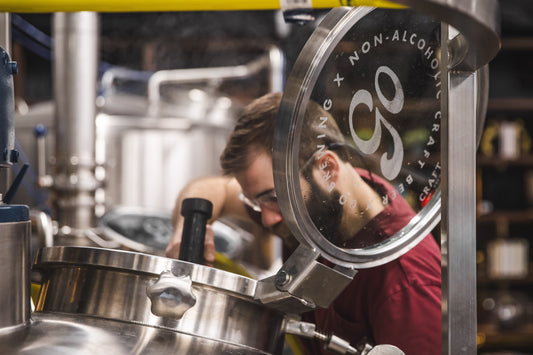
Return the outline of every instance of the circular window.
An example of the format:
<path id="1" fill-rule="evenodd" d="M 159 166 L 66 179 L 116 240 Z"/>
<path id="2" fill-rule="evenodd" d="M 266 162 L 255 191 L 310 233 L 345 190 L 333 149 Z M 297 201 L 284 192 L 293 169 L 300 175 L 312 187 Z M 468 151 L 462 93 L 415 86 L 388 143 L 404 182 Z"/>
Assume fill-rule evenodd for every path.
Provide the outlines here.
<path id="1" fill-rule="evenodd" d="M 403 254 L 426 236 L 440 220 L 440 155 L 441 117 L 440 22 L 410 10 L 389 10 L 360 7 L 334 9 L 325 17 L 300 54 L 287 81 L 276 128 L 273 157 L 276 189 L 285 220 L 300 242 L 320 251 L 322 256 L 339 265 L 356 268 L 373 267 L 387 262 Z"/>

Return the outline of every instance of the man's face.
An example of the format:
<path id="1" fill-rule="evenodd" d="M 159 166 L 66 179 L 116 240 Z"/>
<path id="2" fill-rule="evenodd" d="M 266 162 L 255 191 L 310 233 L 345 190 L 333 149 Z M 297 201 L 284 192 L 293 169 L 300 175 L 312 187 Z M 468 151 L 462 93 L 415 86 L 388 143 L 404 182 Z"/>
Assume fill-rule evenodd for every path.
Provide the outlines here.
<path id="1" fill-rule="evenodd" d="M 255 199 L 274 189 L 274 183 L 272 161 L 271 155 L 264 151 L 254 151 L 251 160 L 249 167 L 244 171 L 236 174 L 235 176 L 241 187 L 244 195 L 250 199 Z M 261 212 L 261 217 L 262 225 L 276 235 L 284 239 L 291 238 L 291 234 L 278 208 L 268 208 L 262 207 Z"/>
<path id="2" fill-rule="evenodd" d="M 316 226 L 324 236 L 334 243 L 338 243 L 342 239 L 339 233 L 339 228 L 342 217 L 342 207 L 338 202 L 339 193 L 335 190 L 330 193 L 317 184 L 313 181 L 303 185 L 301 190 L 308 190 L 304 194 L 309 214 Z M 242 189 L 243 194 L 250 199 L 254 199 L 274 189 L 274 184 L 272 162 L 271 156 L 267 153 L 262 151 L 253 156 L 249 168 L 242 172 L 235 175 Z M 279 208 L 271 208 L 261 207 L 261 217 L 262 225 L 273 233 L 287 241 L 294 241 L 292 234 L 284 221 Z"/>
<path id="3" fill-rule="evenodd" d="M 340 197 L 340 193 L 336 189 L 330 192 L 327 191 L 317 184 L 314 179 L 310 179 L 307 184 L 309 187 L 309 192 L 304 194 L 308 213 L 316 227 L 324 237 L 334 244 L 340 246 L 344 238 L 340 233 L 340 227 L 343 214 L 343 208 L 338 202 Z"/>

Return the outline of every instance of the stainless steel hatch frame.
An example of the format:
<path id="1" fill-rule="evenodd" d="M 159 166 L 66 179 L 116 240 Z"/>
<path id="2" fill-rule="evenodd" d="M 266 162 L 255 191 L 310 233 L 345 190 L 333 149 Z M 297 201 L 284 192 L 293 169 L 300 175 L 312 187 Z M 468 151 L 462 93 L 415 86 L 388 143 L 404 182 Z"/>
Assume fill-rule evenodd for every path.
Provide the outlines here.
<path id="1" fill-rule="evenodd" d="M 405 232 L 406 238 L 398 236 L 396 245 L 386 244 L 365 260 L 364 253 L 345 259 L 343 253 L 316 238 L 311 237 L 315 232 L 305 217 L 306 212 L 297 188 L 298 164 L 294 145 L 299 143 L 294 134 L 298 129 L 299 107 L 307 104 L 315 79 L 308 68 L 295 69 L 291 75 L 299 79 L 295 81 L 288 80 L 280 113 L 281 119 L 276 131 L 273 156 L 276 188 L 281 201 L 280 205 L 293 233 L 300 237 L 300 242 L 311 248 L 312 252 L 349 267 L 378 265 L 382 263 L 380 259 L 389 260 L 400 255 L 413 246 L 421 239 L 420 233 L 424 234 L 438 223 L 440 204 L 442 198 L 441 248 L 443 276 L 442 280 L 443 342 L 443 354 L 476 354 L 476 323 L 475 212 L 475 163 L 477 119 L 484 110 L 486 88 L 479 86 L 485 81 L 482 77 L 488 63 L 497 53 L 500 47 L 499 28 L 499 8 L 497 0 L 479 1 L 449 0 L 395 0 L 400 3 L 442 21 L 441 42 L 442 53 L 441 74 L 443 91 L 441 105 L 442 114 L 441 155 L 442 168 L 441 195 L 439 201 L 433 196 L 435 210 L 430 208 L 420 215 Z M 331 52 L 327 46 L 335 45 L 333 37 L 344 31 L 343 27 L 355 23 L 347 20 L 346 11 L 335 9 L 333 14 L 322 23 L 322 32 L 315 35 L 314 50 L 306 54 L 314 56 L 308 67 L 320 67 Z M 357 9 L 360 13 L 352 16 L 352 20 L 370 11 L 364 9 Z"/>

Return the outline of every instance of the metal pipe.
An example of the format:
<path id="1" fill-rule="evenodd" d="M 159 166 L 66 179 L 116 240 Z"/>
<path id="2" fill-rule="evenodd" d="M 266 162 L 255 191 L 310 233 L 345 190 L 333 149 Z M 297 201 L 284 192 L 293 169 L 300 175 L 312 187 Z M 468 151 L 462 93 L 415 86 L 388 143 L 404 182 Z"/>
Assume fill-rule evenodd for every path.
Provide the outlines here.
<path id="1" fill-rule="evenodd" d="M 148 81 L 153 72 L 144 71 L 140 71 L 119 67 L 112 67 L 104 72 L 102 75 L 100 84 L 101 86 L 101 92 L 103 96 L 108 96 L 114 94 L 114 88 L 113 86 L 116 79 L 125 79 L 131 81 L 138 81 L 143 82 Z"/>
<path id="2" fill-rule="evenodd" d="M 86 229 L 95 226 L 95 191 L 99 184 L 95 176 L 95 136 L 96 98 L 98 31 L 98 14 L 89 12 L 55 13 L 54 18 L 54 64 L 53 69 L 56 118 L 55 127 L 56 136 L 55 169 L 53 189 L 57 192 L 56 206 L 57 218 L 60 227 L 69 226 L 73 231 Z"/>
<path id="3" fill-rule="evenodd" d="M 52 218 L 43 211 L 35 210 L 30 210 L 30 219 L 31 223 L 35 228 L 37 236 L 37 248 L 48 247 L 52 247 L 54 243 L 53 238 L 54 234 Z"/>
<path id="4" fill-rule="evenodd" d="M 203 81 L 209 81 L 217 83 L 227 79 L 245 78 L 258 73 L 263 69 L 269 68 L 269 92 L 278 92 L 283 90 L 284 58 L 282 51 L 275 46 L 271 46 L 267 54 L 246 64 L 242 65 L 222 67 L 164 70 L 158 71 L 151 76 L 148 82 L 148 97 L 149 103 L 152 108 L 150 112 L 154 113 L 154 108 L 160 100 L 160 88 L 162 84 L 167 83 L 182 84 Z"/>

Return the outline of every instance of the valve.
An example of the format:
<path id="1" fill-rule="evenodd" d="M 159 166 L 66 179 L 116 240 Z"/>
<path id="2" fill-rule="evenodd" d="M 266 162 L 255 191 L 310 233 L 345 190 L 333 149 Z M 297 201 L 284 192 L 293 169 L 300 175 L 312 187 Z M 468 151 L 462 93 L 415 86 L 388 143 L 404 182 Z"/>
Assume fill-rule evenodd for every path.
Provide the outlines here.
<path id="1" fill-rule="evenodd" d="M 349 344 L 349 342 L 333 334 L 329 335 L 324 334 L 316 330 L 316 325 L 312 323 L 299 321 L 291 319 L 285 323 L 284 332 L 288 334 L 296 335 L 308 338 L 315 338 L 323 342 L 324 342 L 326 350 L 340 354 L 365 355 L 405 355 L 404 352 L 395 346 L 382 344 L 383 345 L 370 346 L 369 344 L 365 344 L 363 348 L 359 350 Z"/>

